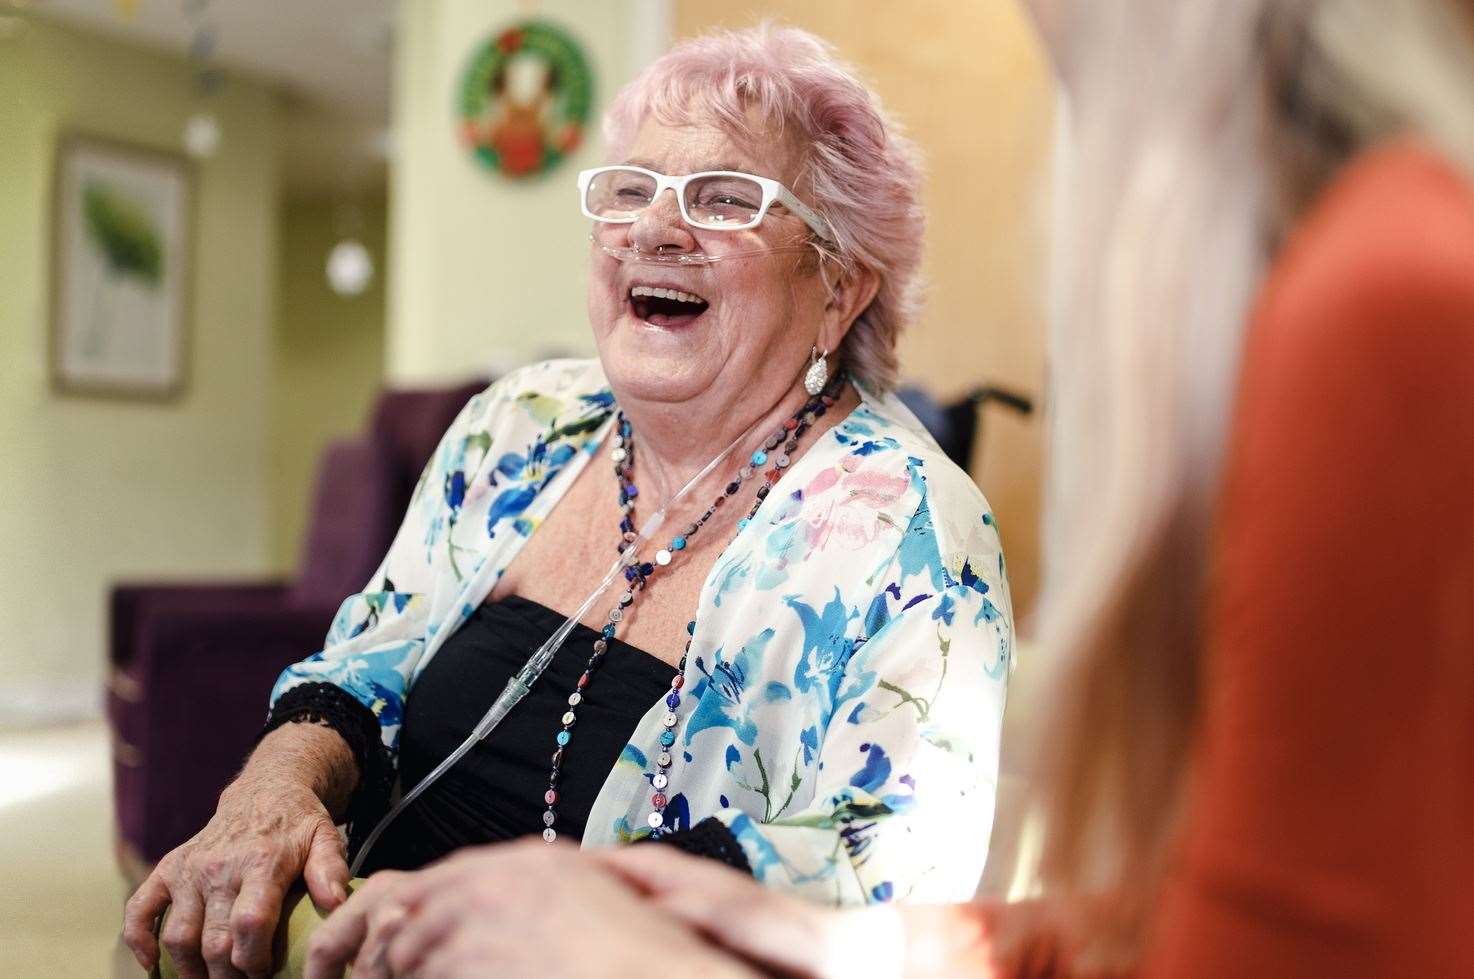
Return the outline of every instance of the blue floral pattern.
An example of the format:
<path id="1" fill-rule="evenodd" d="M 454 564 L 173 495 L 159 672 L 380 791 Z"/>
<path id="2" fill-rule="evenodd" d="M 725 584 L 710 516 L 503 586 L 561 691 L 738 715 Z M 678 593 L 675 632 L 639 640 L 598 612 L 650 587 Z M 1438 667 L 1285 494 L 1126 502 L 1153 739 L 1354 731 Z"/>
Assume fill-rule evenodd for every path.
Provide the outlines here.
<path id="1" fill-rule="evenodd" d="M 986 501 L 966 474 L 950 463 L 899 400 L 862 391 L 862 405 L 815 443 L 786 473 L 712 568 L 696 611 L 667 816 L 683 827 L 714 816 L 730 828 L 761 882 L 843 905 L 893 900 L 949 901 L 970 898 L 983 868 L 995 800 L 1000 730 L 1012 649 L 1012 618 L 998 534 Z M 436 449 L 390 551 L 365 591 L 343 602 L 321 651 L 282 673 L 272 698 L 303 682 L 333 682 L 373 710 L 391 755 L 397 748 L 404 699 L 439 647 L 473 612 L 598 448 L 613 424 L 614 398 L 594 361 L 557 361 L 517 371 L 470 401 Z M 584 846 L 610 845 L 644 837 L 649 807 L 648 759 L 663 728 L 664 701 L 653 703 L 603 785 L 586 826 Z"/>

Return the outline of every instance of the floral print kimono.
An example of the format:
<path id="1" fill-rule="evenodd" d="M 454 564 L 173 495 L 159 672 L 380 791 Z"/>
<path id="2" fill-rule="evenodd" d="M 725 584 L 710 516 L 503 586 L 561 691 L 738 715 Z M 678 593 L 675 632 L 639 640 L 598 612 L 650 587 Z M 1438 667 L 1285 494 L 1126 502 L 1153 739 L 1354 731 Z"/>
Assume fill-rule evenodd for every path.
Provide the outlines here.
<path id="1" fill-rule="evenodd" d="M 893 900 L 953 901 L 971 898 L 984 865 L 995 802 L 1001 723 L 1011 662 L 1012 616 L 998 534 L 987 502 L 967 475 L 949 461 L 899 399 L 861 391 L 862 403 L 791 466 L 713 566 L 700 595 L 686 671 L 666 818 L 680 829 L 715 818 L 731 833 L 755 875 L 763 883 L 836 905 Z M 282 673 L 271 699 L 305 683 L 332 683 L 372 710 L 391 759 L 397 744 L 405 699 L 443 641 L 471 615 L 604 441 L 614 422 L 614 398 L 596 361 L 555 361 L 519 370 L 472 399 L 442 439 L 384 562 L 364 591 L 343 602 L 322 650 Z M 582 845 L 612 845 L 645 837 L 665 702 L 659 701 L 641 720 L 593 804 Z"/>

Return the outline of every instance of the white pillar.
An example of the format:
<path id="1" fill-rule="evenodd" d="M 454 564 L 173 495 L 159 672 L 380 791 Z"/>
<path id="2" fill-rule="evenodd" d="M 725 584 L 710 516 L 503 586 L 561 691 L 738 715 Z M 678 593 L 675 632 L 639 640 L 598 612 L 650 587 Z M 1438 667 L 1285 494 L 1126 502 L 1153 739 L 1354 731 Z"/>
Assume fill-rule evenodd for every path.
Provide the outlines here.
<path id="1" fill-rule="evenodd" d="M 574 186 L 576 171 L 603 161 L 598 118 L 618 89 L 670 43 L 670 0 L 544 0 L 535 4 L 510 0 L 400 0 L 393 98 L 393 158 L 390 193 L 386 375 L 392 384 L 435 383 L 500 371 L 556 348 L 579 353 L 592 352 L 585 310 L 588 222 L 578 211 Z M 462 74 L 474 51 L 489 37 L 518 18 L 530 15 L 557 23 L 581 43 L 594 73 L 594 108 L 582 147 L 546 174 L 515 180 L 482 167 L 460 141 L 456 102 Z"/>

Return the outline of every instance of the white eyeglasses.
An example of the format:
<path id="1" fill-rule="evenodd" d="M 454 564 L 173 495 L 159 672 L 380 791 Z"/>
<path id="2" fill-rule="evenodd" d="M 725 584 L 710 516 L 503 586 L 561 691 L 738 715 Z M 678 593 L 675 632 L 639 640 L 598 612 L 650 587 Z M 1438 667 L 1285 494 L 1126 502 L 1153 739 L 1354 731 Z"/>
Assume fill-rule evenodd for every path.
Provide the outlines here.
<path id="1" fill-rule="evenodd" d="M 577 176 L 582 211 L 588 218 L 605 223 L 632 223 L 668 188 L 674 191 L 683 220 L 694 227 L 709 230 L 742 230 L 758 226 L 773 203 L 779 203 L 806 223 L 822 240 L 832 240 L 826 224 L 818 214 L 802 203 L 780 181 L 736 171 L 714 171 L 672 176 L 634 166 L 623 165 L 587 169 Z"/>

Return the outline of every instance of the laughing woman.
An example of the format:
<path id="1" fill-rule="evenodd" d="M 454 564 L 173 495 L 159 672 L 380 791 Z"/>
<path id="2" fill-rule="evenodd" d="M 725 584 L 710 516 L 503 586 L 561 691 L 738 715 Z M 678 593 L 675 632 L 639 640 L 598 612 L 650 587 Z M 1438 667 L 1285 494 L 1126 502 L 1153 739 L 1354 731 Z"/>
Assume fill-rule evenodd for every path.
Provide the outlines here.
<path id="1" fill-rule="evenodd" d="M 922 230 L 914 155 L 864 87 L 810 35 L 766 28 L 685 42 L 619 94 L 605 121 L 613 164 L 580 175 L 580 207 L 593 221 L 588 312 L 599 359 L 546 363 L 513 374 L 470 402 L 443 439 L 380 572 L 341 608 L 323 650 L 285 672 L 274 689 L 268 732 L 206 829 L 163 861 L 129 905 L 126 936 L 146 965 L 157 955 L 149 924 L 172 901 L 160 938 L 185 976 L 263 970 L 284 891 L 301 875 L 319 906 L 340 904 L 349 874 L 333 823 L 350 821 L 355 847 L 385 810 L 393 780 L 413 787 L 471 733 L 489 704 L 622 554 L 624 575 L 588 612 L 525 698 L 493 733 L 401 815 L 371 851 L 369 868 L 415 869 L 460 848 L 531 835 L 600 847 L 648 838 L 723 861 L 771 886 L 833 904 L 970 897 L 985 859 L 1013 627 L 999 541 L 986 500 L 893 396 L 898 332 L 912 318 Z M 649 545 L 638 534 L 675 497 Z"/>

